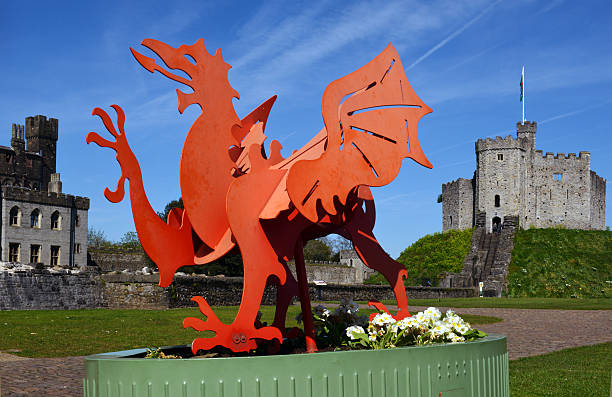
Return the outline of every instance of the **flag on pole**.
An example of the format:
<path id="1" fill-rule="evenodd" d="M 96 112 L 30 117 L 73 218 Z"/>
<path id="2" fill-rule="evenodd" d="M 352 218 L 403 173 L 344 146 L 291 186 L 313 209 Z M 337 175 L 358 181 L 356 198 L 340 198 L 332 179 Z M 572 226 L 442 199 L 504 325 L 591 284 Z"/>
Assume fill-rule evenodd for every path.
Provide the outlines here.
<path id="1" fill-rule="evenodd" d="M 520 99 L 521 103 L 523 101 L 524 89 L 524 68 L 523 66 L 522 71 L 520 83 Z"/>
<path id="2" fill-rule="evenodd" d="M 520 91 L 521 89 L 520 96 L 520 100 L 522 103 L 522 124 L 526 123 L 525 122 L 525 110 L 524 91 L 524 67 L 523 65 L 522 69 L 520 85 Z"/>

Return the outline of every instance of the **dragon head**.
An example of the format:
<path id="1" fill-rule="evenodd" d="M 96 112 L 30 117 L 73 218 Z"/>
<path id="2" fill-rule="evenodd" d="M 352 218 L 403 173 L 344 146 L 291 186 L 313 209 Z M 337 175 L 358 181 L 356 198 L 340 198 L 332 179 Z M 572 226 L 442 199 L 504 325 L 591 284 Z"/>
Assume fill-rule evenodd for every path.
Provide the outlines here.
<path id="1" fill-rule="evenodd" d="M 184 72 L 190 78 L 185 78 L 172 73 L 157 64 L 154 59 L 146 56 L 131 48 L 131 52 L 138 62 L 147 70 L 152 73 L 156 71 L 171 79 L 186 85 L 192 89 L 193 93 L 185 93 L 177 89 L 178 101 L 178 109 L 181 114 L 189 105 L 198 104 L 202 109 L 209 108 L 218 111 L 219 106 L 229 104 L 233 112 L 232 98 L 239 98 L 239 94 L 230 86 L 227 75 L 231 66 L 224 61 L 220 49 L 214 55 L 210 55 L 206 49 L 202 38 L 192 45 L 182 45 L 176 48 L 157 40 L 151 39 L 144 39 L 141 44 L 158 55 L 168 68 Z"/>

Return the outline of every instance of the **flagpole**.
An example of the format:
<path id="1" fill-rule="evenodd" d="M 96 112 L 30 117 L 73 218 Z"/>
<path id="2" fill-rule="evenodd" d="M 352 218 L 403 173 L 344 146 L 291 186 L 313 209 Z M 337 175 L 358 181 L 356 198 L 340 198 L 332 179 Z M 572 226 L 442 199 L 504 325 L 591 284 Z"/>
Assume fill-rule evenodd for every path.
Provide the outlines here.
<path id="1" fill-rule="evenodd" d="M 522 102 L 522 123 L 524 126 L 525 120 L 525 89 L 524 70 L 524 65 L 522 68 L 522 92 L 523 99 Z"/>

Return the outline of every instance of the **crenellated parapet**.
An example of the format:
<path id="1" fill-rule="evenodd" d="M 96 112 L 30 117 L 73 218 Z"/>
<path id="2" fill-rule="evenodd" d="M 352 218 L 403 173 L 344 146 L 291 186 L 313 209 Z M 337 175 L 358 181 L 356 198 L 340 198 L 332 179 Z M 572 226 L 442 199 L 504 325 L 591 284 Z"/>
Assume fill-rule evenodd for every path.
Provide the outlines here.
<path id="1" fill-rule="evenodd" d="M 493 139 L 492 138 L 480 139 L 476 140 L 475 149 L 477 153 L 489 150 L 521 149 L 524 149 L 520 141 L 516 139 L 510 135 L 504 137 L 498 136 Z"/>
<path id="2" fill-rule="evenodd" d="M 534 159 L 539 160 L 538 163 L 545 162 L 553 162 L 557 163 L 564 160 L 568 162 L 566 163 L 571 166 L 571 163 L 579 164 L 590 163 L 590 152 L 586 151 L 582 151 L 577 155 L 574 153 L 567 153 L 569 154 L 561 153 L 547 152 L 545 153 L 541 150 L 535 150 L 536 155 Z"/>
<path id="3" fill-rule="evenodd" d="M 19 187 L 7 186 L 2 186 L 2 198 L 6 200 L 19 201 L 44 204 L 53 206 L 68 207 L 66 208 L 74 207 L 80 210 L 89 210 L 90 201 L 88 197 L 75 196 L 67 194 L 43 191 L 37 191 Z"/>

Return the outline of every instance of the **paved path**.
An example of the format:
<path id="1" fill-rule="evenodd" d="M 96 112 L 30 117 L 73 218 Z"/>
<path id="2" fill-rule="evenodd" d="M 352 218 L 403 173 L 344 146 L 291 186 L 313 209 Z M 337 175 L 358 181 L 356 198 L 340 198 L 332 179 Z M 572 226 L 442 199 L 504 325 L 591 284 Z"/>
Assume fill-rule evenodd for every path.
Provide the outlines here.
<path id="1" fill-rule="evenodd" d="M 508 350 L 510 359 L 542 354 L 567 348 L 612 341 L 612 311 L 578 310 L 533 310 L 482 308 L 461 308 L 455 310 L 459 313 L 485 315 L 503 318 L 504 322 L 478 326 L 477 328 L 489 333 L 500 333 L 508 336 Z M 83 361 L 82 357 L 51 358 L 39 359 L 24 359 L 8 354 L 0 353 L 0 396 L 5 397 L 30 396 L 82 396 L 82 379 L 84 375 Z M 424 307 L 411 307 L 411 312 L 422 311 Z"/>

